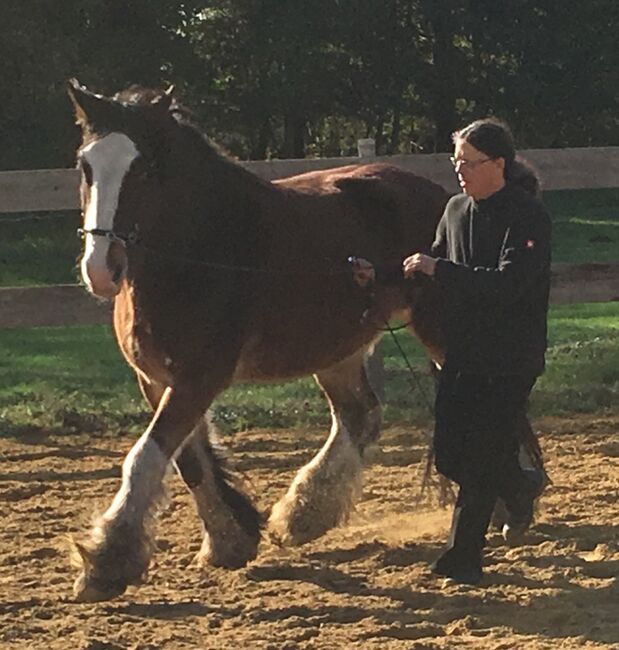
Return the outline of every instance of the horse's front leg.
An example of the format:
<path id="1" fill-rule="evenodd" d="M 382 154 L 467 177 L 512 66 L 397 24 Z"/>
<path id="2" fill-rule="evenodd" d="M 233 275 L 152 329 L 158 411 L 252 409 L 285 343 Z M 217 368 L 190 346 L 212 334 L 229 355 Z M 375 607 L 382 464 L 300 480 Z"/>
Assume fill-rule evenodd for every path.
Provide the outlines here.
<path id="1" fill-rule="evenodd" d="M 346 519 L 360 491 L 363 451 L 367 445 L 378 438 L 381 418 L 380 403 L 368 379 L 364 352 L 361 351 L 337 365 L 316 375 L 316 379 L 329 400 L 332 418 L 331 432 L 325 444 L 312 460 L 299 470 L 286 494 L 272 509 L 268 525 L 270 532 L 283 543 L 293 545 L 301 544 L 316 538 Z"/>
<path id="2" fill-rule="evenodd" d="M 79 601 L 97 601 L 111 598 L 124 592 L 128 584 L 139 584 L 147 570 L 153 550 L 152 525 L 159 498 L 162 492 L 162 482 L 169 462 L 211 402 L 206 393 L 184 388 L 166 388 L 157 409 L 148 428 L 128 453 L 122 467 L 122 483 L 109 508 L 95 523 L 88 540 L 83 544 L 76 543 L 74 557 L 81 569 L 74 585 L 74 594 Z"/>
<path id="3" fill-rule="evenodd" d="M 243 492 L 232 474 L 227 471 L 223 454 L 209 421 L 209 415 L 204 414 L 176 457 L 174 462 L 179 473 L 192 495 L 203 526 L 203 543 L 198 557 L 199 563 L 230 568 L 239 568 L 255 558 L 260 537 L 261 517 L 250 500 Z M 138 382 L 145 398 L 155 411 L 165 389 L 159 384 L 151 382 L 138 374 Z"/>

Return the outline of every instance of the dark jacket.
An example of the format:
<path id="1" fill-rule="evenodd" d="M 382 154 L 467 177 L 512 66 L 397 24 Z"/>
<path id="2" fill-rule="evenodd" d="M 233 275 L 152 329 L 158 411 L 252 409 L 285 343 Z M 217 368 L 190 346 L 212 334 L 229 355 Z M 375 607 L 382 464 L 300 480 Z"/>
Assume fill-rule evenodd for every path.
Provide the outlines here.
<path id="1" fill-rule="evenodd" d="M 449 201 L 437 229 L 431 255 L 439 258 L 435 272 L 435 279 L 447 294 L 444 327 L 446 341 L 446 363 L 464 372 L 494 375 L 517 374 L 539 375 L 543 370 L 547 338 L 547 315 L 550 280 L 550 253 L 551 221 L 541 201 L 519 187 L 509 184 L 485 200 L 476 201 L 464 194 L 455 195 Z"/>

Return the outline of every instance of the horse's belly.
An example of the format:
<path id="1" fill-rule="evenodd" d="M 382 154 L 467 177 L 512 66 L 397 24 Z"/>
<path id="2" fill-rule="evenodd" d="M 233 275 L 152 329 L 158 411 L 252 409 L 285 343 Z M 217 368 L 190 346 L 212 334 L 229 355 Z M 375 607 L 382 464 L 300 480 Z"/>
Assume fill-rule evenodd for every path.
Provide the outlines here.
<path id="1" fill-rule="evenodd" d="M 246 340 L 241 350 L 234 376 L 234 381 L 265 382 L 291 379 L 312 374 L 333 366 L 364 348 L 368 347 L 381 336 L 386 321 L 395 316 L 408 315 L 408 310 L 398 292 L 389 292 L 376 302 L 367 319 L 363 315 L 363 309 L 353 303 L 351 307 L 343 297 L 341 301 L 331 301 L 325 308 L 292 310 L 295 315 L 285 319 L 276 317 L 260 324 Z M 268 313 L 283 314 L 286 310 L 273 307 Z"/>
<path id="2" fill-rule="evenodd" d="M 312 374 L 330 367 L 350 356 L 362 348 L 370 345 L 381 333 L 369 330 L 353 333 L 348 337 L 319 342 L 290 339 L 285 340 L 268 337 L 249 340 L 243 348 L 235 370 L 234 381 L 247 382 L 268 382 L 285 381 Z"/>

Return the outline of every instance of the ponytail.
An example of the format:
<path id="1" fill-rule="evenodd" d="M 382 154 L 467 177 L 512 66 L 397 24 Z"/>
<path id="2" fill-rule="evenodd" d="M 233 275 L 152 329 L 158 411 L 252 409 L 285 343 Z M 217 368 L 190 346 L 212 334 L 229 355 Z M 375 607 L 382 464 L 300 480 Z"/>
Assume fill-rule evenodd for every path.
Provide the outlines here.
<path id="1" fill-rule="evenodd" d="M 504 172 L 506 183 L 519 187 L 523 189 L 534 196 L 539 196 L 541 189 L 541 184 L 537 172 L 527 161 L 517 155 L 516 158 L 506 167 Z"/>

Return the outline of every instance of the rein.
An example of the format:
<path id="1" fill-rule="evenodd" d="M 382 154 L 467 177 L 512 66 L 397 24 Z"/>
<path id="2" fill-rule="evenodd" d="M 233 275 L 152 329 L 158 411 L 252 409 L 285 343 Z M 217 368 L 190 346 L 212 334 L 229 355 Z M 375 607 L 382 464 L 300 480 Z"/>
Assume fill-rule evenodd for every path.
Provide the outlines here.
<path id="1" fill-rule="evenodd" d="M 114 230 L 97 228 L 89 229 L 77 228 L 77 234 L 82 239 L 88 234 L 105 238 L 110 242 L 121 244 L 124 248 L 135 247 L 140 247 L 144 250 L 163 258 L 214 269 L 250 273 L 258 273 L 276 275 L 297 275 L 301 274 L 331 276 L 350 274 L 349 262 L 345 267 L 335 269 L 333 268 L 321 270 L 313 269 L 303 269 L 287 271 L 276 269 L 267 269 L 258 267 L 212 262 L 180 255 L 169 254 L 145 245 L 139 237 L 137 224 L 129 233 L 121 233 Z"/>

